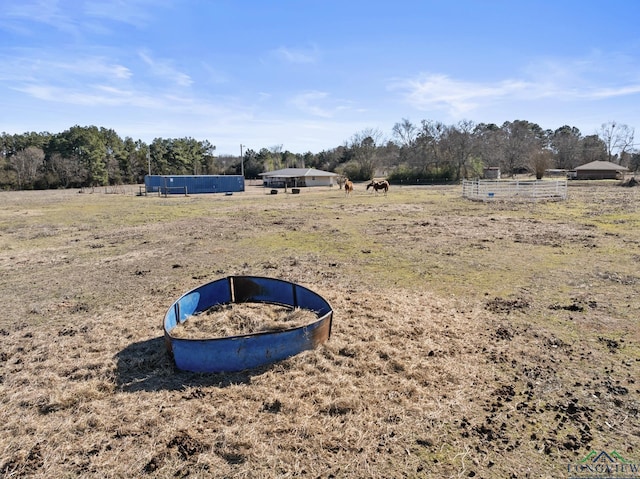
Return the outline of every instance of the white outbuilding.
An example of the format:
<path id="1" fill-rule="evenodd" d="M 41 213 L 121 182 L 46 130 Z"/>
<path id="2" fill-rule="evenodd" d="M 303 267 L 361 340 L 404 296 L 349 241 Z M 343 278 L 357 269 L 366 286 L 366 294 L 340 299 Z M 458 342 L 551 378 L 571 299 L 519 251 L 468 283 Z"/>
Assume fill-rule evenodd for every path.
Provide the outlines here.
<path id="1" fill-rule="evenodd" d="M 334 173 L 311 168 L 286 168 L 284 169 L 267 172 L 259 174 L 262 178 L 264 187 L 277 188 L 291 187 L 295 188 L 302 187 L 325 186 L 332 186 L 336 185 L 340 175 Z"/>

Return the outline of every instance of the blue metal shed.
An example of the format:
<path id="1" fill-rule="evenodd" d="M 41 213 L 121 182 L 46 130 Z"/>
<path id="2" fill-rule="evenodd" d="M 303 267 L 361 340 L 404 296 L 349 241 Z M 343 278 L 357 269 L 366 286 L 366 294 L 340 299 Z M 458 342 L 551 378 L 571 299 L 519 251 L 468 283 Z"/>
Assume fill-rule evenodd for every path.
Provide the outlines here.
<path id="1" fill-rule="evenodd" d="M 174 194 L 191 194 L 214 193 L 240 192 L 245 191 L 244 177 L 240 175 L 145 175 L 145 190 L 147 193 Z"/>

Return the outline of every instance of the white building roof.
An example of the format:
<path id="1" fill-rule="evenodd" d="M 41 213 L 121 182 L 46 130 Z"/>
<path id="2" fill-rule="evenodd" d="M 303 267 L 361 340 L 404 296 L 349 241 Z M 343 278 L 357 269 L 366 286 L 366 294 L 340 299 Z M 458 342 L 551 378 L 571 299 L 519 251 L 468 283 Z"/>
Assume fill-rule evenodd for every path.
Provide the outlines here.
<path id="1" fill-rule="evenodd" d="M 268 177 L 288 178 L 309 177 L 335 177 L 340 175 L 335 173 L 324 171 L 312 168 L 286 168 L 284 169 L 271 171 L 271 172 L 260 173 L 259 176 Z"/>

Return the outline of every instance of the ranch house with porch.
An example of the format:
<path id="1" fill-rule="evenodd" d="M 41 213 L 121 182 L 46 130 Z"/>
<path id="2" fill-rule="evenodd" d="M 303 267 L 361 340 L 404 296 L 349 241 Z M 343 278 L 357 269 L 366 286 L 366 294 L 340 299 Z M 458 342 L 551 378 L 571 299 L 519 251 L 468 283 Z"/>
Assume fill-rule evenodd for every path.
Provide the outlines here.
<path id="1" fill-rule="evenodd" d="M 312 168 L 287 168 L 259 174 L 262 178 L 264 187 L 277 188 L 282 188 L 291 187 L 295 188 L 302 187 L 325 186 L 334 186 L 337 182 L 339 175 L 335 173 L 320 170 Z"/>

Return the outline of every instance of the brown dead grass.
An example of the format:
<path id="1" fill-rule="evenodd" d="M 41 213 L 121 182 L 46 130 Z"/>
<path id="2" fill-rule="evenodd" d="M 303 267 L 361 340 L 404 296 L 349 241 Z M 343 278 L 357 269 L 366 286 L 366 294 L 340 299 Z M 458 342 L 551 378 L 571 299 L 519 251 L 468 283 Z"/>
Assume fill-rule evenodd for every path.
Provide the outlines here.
<path id="1" fill-rule="evenodd" d="M 171 331 L 171 335 L 177 338 L 204 339 L 244 335 L 265 332 L 273 332 L 296 328 L 309 324 L 318 319 L 313 311 L 299 308 L 291 308 L 271 304 L 249 303 L 233 303 L 216 305 L 199 314 L 190 316 L 182 323 L 177 326 Z"/>
<path id="2" fill-rule="evenodd" d="M 617 451 L 630 460 L 640 463 L 639 330 L 640 197 L 637 189 L 599 183 L 571 185 L 567 202 L 548 204 L 471 203 L 461 199 L 458 187 L 392 188 L 387 197 L 368 194 L 360 184 L 349 199 L 339 190 L 305 189 L 298 195 L 265 195 L 259 188 L 245 194 L 163 198 L 120 195 L 43 192 L 0 193 L 4 206 L 0 214 L 0 296 L 7 312 L 0 321 L 0 477 L 229 477 L 311 477 L 360 478 L 417 477 L 552 478 L 568 476 L 566 465 L 580 461 L 591 450 Z M 162 340 L 162 317 L 178 296 L 205 282 L 233 274 L 272 276 L 299 283 L 321 294 L 335 308 L 331 340 L 323 346 L 268 367 L 234 374 L 192 374 L 175 370 Z M 206 324 L 233 322 L 229 316 Z"/>

